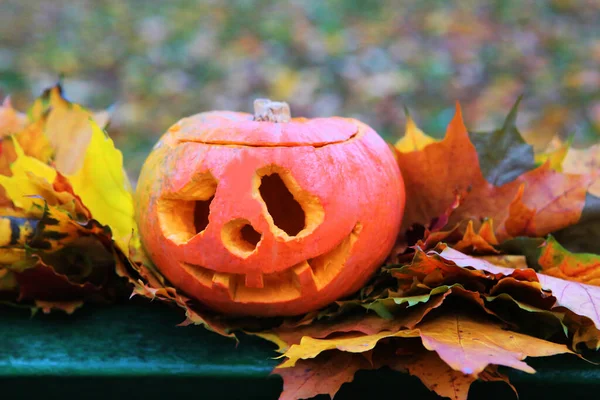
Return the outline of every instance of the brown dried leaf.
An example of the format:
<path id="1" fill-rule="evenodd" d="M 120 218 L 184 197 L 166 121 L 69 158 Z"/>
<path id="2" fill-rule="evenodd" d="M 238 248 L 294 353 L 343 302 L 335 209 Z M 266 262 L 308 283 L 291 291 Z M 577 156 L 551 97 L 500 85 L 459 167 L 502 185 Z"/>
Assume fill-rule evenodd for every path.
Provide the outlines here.
<path id="1" fill-rule="evenodd" d="M 370 365 L 367 359 L 363 355 L 337 351 L 325 352 L 316 359 L 306 360 L 301 360 L 292 368 L 276 368 L 272 373 L 280 375 L 283 379 L 283 391 L 278 399 L 285 400 L 308 399 L 320 394 L 328 394 L 332 399 L 343 384 L 352 381 L 356 372 L 361 369 L 370 369 Z"/>

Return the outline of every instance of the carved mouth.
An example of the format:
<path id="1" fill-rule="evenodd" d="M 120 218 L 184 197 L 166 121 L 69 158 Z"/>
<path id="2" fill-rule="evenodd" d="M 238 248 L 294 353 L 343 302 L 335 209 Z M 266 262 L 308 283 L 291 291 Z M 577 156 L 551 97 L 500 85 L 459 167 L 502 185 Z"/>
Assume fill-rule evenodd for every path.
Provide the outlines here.
<path id="1" fill-rule="evenodd" d="M 362 228 L 362 224 L 358 222 L 350 233 L 334 248 L 328 252 L 321 255 L 301 262 L 284 271 L 270 274 L 263 274 L 259 272 L 252 274 L 241 274 L 218 272 L 197 265 L 186 263 L 181 263 L 181 267 L 204 285 L 225 293 L 232 300 L 238 302 L 261 302 L 262 299 L 267 298 L 271 301 L 288 301 L 319 290 L 327 285 L 341 272 L 350 256 L 353 247 Z"/>

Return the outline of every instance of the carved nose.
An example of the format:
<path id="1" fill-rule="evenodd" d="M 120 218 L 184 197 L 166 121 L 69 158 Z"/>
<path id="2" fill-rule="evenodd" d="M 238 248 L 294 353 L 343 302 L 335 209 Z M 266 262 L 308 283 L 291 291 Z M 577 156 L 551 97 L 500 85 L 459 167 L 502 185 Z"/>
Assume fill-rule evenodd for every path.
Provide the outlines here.
<path id="1" fill-rule="evenodd" d="M 221 239 L 223 244 L 231 253 L 243 258 L 246 258 L 256 251 L 255 250 L 262 238 L 262 234 L 255 230 L 254 228 L 248 220 L 242 218 L 238 218 L 230 221 L 224 224 L 221 233 Z"/>

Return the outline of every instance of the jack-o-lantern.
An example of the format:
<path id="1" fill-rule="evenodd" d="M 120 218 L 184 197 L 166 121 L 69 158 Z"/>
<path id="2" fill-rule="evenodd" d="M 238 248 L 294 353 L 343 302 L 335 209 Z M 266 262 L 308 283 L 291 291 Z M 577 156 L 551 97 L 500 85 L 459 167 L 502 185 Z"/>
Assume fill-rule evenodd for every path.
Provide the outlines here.
<path id="1" fill-rule="evenodd" d="M 138 223 L 143 245 L 158 269 L 181 291 L 216 310 L 232 314 L 261 316 L 296 315 L 316 309 L 358 290 L 382 263 L 392 247 L 398 234 L 405 201 L 404 186 L 396 161 L 387 144 L 368 126 L 354 119 L 334 118 L 290 118 L 288 104 L 261 99 L 255 102 L 255 114 L 217 111 L 198 114 L 181 120 L 170 128 L 157 144 L 142 169 L 136 193 L 138 205 Z"/>

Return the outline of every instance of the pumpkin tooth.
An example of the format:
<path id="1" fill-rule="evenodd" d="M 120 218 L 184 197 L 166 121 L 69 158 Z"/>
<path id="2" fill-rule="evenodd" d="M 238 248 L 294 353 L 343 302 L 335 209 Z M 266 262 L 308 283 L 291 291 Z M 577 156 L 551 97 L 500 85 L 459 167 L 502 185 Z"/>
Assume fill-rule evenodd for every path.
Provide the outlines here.
<path id="1" fill-rule="evenodd" d="M 263 275 L 261 272 L 256 271 L 256 272 L 247 273 L 245 276 L 245 285 L 246 287 L 257 288 L 261 289 L 264 288 L 264 284 Z"/>
<path id="2" fill-rule="evenodd" d="M 212 288 L 224 292 L 228 292 L 229 296 L 233 298 L 235 294 L 235 285 L 232 285 L 232 275 L 225 273 L 215 273 L 215 274 L 212 280 Z"/>
<path id="3" fill-rule="evenodd" d="M 201 266 L 182 262 L 181 265 L 182 269 L 187 272 L 199 281 L 206 286 L 210 286 L 213 280 L 215 273 L 214 271 Z"/>
<path id="4" fill-rule="evenodd" d="M 293 272 L 296 278 L 302 292 L 315 291 L 318 289 L 317 285 L 313 271 L 311 267 L 307 261 L 304 261 L 293 267 Z"/>

